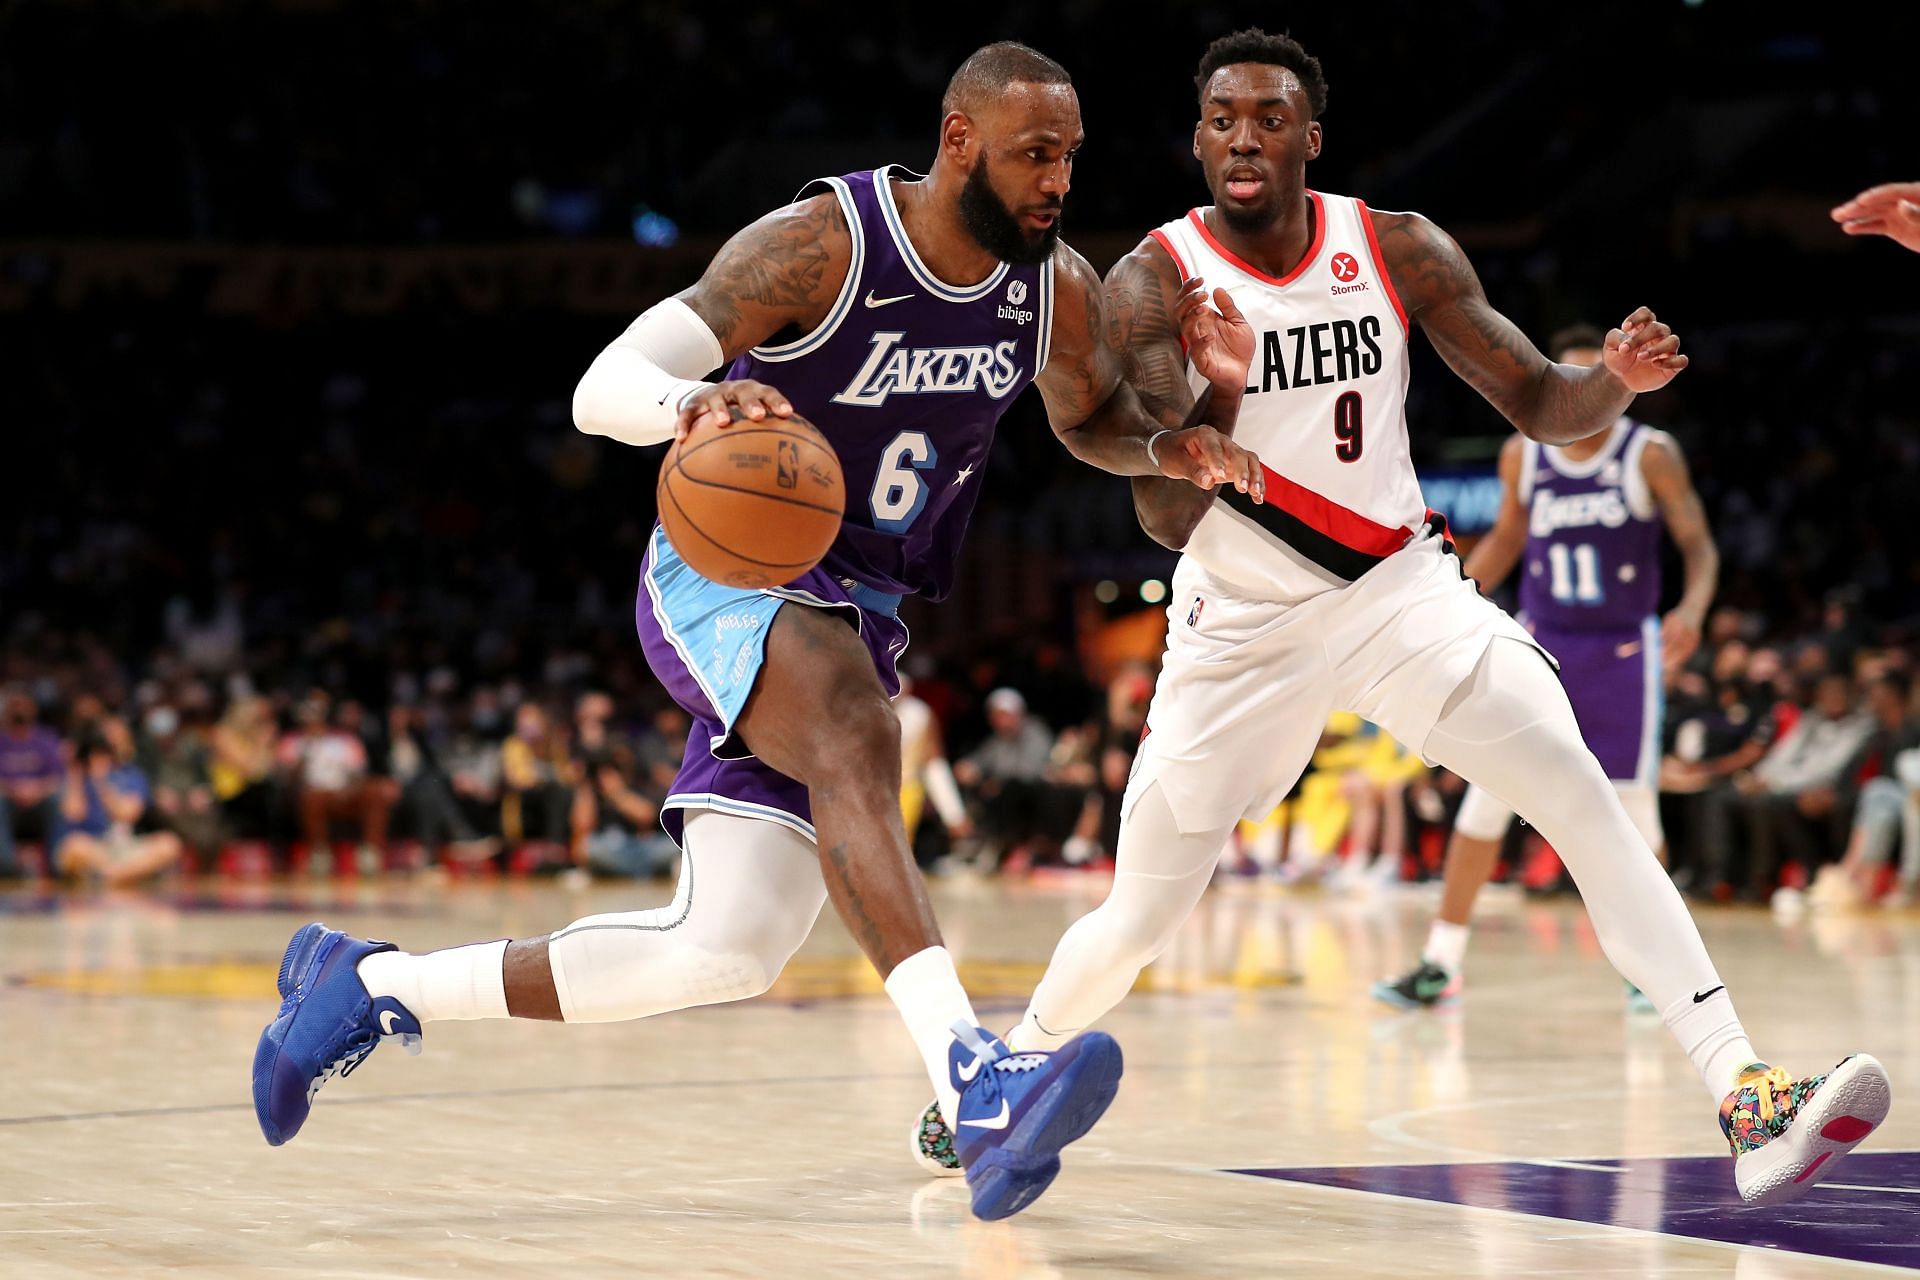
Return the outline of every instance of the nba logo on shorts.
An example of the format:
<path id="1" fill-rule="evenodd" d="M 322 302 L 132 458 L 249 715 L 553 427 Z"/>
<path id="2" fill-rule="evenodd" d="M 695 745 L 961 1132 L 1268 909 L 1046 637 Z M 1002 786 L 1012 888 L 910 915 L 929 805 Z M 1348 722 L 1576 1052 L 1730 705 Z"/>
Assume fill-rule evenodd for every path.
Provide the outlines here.
<path id="1" fill-rule="evenodd" d="M 1196 596 L 1186 619 L 1186 625 L 1190 628 L 1196 627 L 1205 607 L 1204 598 Z"/>

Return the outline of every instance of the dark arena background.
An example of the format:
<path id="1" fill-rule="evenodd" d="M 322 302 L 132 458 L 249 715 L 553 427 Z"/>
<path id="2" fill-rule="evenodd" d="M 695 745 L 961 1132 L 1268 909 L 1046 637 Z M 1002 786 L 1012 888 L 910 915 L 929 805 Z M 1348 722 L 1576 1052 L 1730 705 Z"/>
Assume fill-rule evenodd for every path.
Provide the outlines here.
<path id="1" fill-rule="evenodd" d="M 1492 302 L 1534 340 L 1650 306 L 1681 335 L 1690 368 L 1629 411 L 1682 446 L 1722 558 L 1698 653 L 1665 674 L 1659 773 L 1670 868 L 1751 1031 L 1798 1075 L 1871 1051 L 1901 1091 L 1920 1076 L 1920 753 L 1920 288 L 1920 253 L 1840 231 L 1828 210 L 1876 183 L 1920 182 L 1919 28 L 1906 10 L 1740 4 L 927 5 L 0 0 L 0 995 L 0 1274 L 310 1275 L 1116 1276 L 1848 1275 L 1920 1270 L 1920 1120 L 1906 1099 L 1841 1172 L 1787 1210 L 1740 1203 L 1720 1128 L 1659 1017 L 1631 1012 L 1554 850 L 1515 823 L 1476 921 L 1470 983 L 1436 1009 L 1388 1009 L 1369 989 L 1419 959 L 1463 782 L 1362 722 L 1336 716 L 1307 777 L 1274 816 L 1241 826 L 1201 907 L 1105 1026 L 1129 1054 L 1118 1101 L 1037 1206 L 1005 1224 L 974 1221 L 963 1184 L 923 1179 L 904 1142 L 928 1086 L 877 977 L 831 911 L 765 996 L 605 1027 L 452 1021 L 328 1091 L 308 1132 L 282 1149 L 261 1142 L 244 1081 L 287 934 L 309 918 L 419 951 L 668 903 L 678 856 L 656 824 L 689 727 L 641 653 L 633 618 L 660 454 L 575 431 L 570 398 L 586 366 L 642 311 L 691 284 L 726 237 L 821 175 L 932 162 L 947 77 L 979 45 L 1019 39 L 1071 71 L 1086 128 L 1062 232 L 1102 272 L 1156 226 L 1209 199 L 1193 152 L 1195 67 L 1208 41 L 1248 24 L 1289 31 L 1324 63 L 1331 93 L 1309 185 L 1432 218 L 1466 249 Z M 1125 481 L 1073 460 L 1029 391 L 1002 418 L 951 598 L 901 607 L 913 641 L 901 665 L 959 785 L 912 836 L 959 973 L 989 1028 L 1017 1023 L 1063 929 L 1107 894 L 1124 790 L 1164 643 L 1174 555 L 1140 532 Z M 1416 336 L 1406 418 L 1425 496 L 1469 552 L 1500 506 L 1495 458 L 1511 427 Z M 61 857 L 64 797 L 106 761 L 135 806 L 103 828 L 97 857 Z M 1666 544 L 1663 609 L 1679 600 L 1682 563 Z"/>

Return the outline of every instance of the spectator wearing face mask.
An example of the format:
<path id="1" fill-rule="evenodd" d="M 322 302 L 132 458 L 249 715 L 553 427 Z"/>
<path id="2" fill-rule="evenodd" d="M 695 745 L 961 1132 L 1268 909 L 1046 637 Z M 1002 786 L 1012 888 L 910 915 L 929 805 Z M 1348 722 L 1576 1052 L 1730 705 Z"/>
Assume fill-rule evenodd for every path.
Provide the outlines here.
<path id="1" fill-rule="evenodd" d="M 150 708 L 143 719 L 139 755 L 140 765 L 152 787 L 152 806 L 156 820 L 204 858 L 212 856 L 221 841 L 222 829 L 212 787 L 210 750 L 194 726 L 185 725 L 181 711 L 164 702 Z"/>

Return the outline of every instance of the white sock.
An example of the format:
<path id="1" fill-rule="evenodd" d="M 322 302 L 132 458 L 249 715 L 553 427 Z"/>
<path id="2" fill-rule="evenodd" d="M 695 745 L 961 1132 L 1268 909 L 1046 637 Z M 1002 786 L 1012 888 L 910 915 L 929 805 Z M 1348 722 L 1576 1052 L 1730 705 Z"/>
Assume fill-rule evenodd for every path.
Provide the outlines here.
<path id="1" fill-rule="evenodd" d="M 381 952 L 365 957 L 357 967 L 358 976 L 371 994 L 395 999 L 423 1023 L 441 1020 L 472 1020 L 508 1017 L 503 968 L 504 952 L 509 942 L 501 940 L 415 955 L 399 951 Z"/>
<path id="2" fill-rule="evenodd" d="M 1717 1103 L 1733 1088 L 1740 1068 L 1761 1061 L 1743 1028 L 1726 991 L 1722 988 L 1698 1003 L 1688 994 L 1663 1012 L 1663 1019 L 1693 1063 L 1709 1093 Z"/>
<path id="3" fill-rule="evenodd" d="M 958 1020 L 975 1027 L 978 1023 L 968 998 L 959 981 L 951 955 L 942 945 L 924 949 L 897 964 L 884 984 L 921 1053 L 943 1115 L 950 1128 L 954 1123 L 959 1095 L 951 1086 L 948 1064 L 949 1050 L 953 1040 L 952 1024 Z"/>
<path id="4" fill-rule="evenodd" d="M 1451 977 L 1459 976 L 1462 971 L 1464 956 L 1471 930 L 1469 925 L 1458 925 L 1436 918 L 1432 924 L 1428 938 L 1421 954 L 1422 959 L 1439 967 Z"/>

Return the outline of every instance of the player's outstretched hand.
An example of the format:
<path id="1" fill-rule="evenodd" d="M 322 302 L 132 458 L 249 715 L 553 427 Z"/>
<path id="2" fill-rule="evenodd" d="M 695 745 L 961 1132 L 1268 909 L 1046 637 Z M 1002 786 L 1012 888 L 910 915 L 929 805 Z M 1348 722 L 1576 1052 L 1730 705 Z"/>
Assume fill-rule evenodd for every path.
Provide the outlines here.
<path id="1" fill-rule="evenodd" d="M 752 380 L 737 380 L 714 384 L 691 397 L 683 405 L 675 425 L 675 439 L 680 440 L 699 427 L 710 424 L 724 427 L 736 421 L 760 422 L 768 418 L 790 418 L 795 411 L 787 398 L 771 386 Z"/>
<path id="2" fill-rule="evenodd" d="M 1606 368 L 1636 393 L 1651 391 L 1664 386 L 1688 365 L 1688 357 L 1679 353 L 1680 338 L 1647 307 L 1641 307 L 1629 316 L 1621 326 L 1610 331 L 1605 339 L 1603 358 Z"/>
<path id="3" fill-rule="evenodd" d="M 1216 388 L 1244 389 L 1256 342 L 1251 326 L 1224 288 L 1212 290 L 1211 301 L 1204 280 L 1194 278 L 1183 281 L 1176 303 L 1176 314 L 1189 362 Z"/>
<path id="4" fill-rule="evenodd" d="M 1207 491 L 1228 483 L 1238 490 L 1249 494 L 1256 503 L 1264 502 L 1264 472 L 1258 457 L 1212 427 L 1202 425 L 1170 432 L 1160 436 L 1154 451 L 1162 476 L 1186 480 Z"/>
<path id="5" fill-rule="evenodd" d="M 1885 235 L 1909 250 L 1920 253 L 1920 181 L 1878 185 L 1869 189 L 1833 209 L 1830 215 L 1847 235 Z"/>

